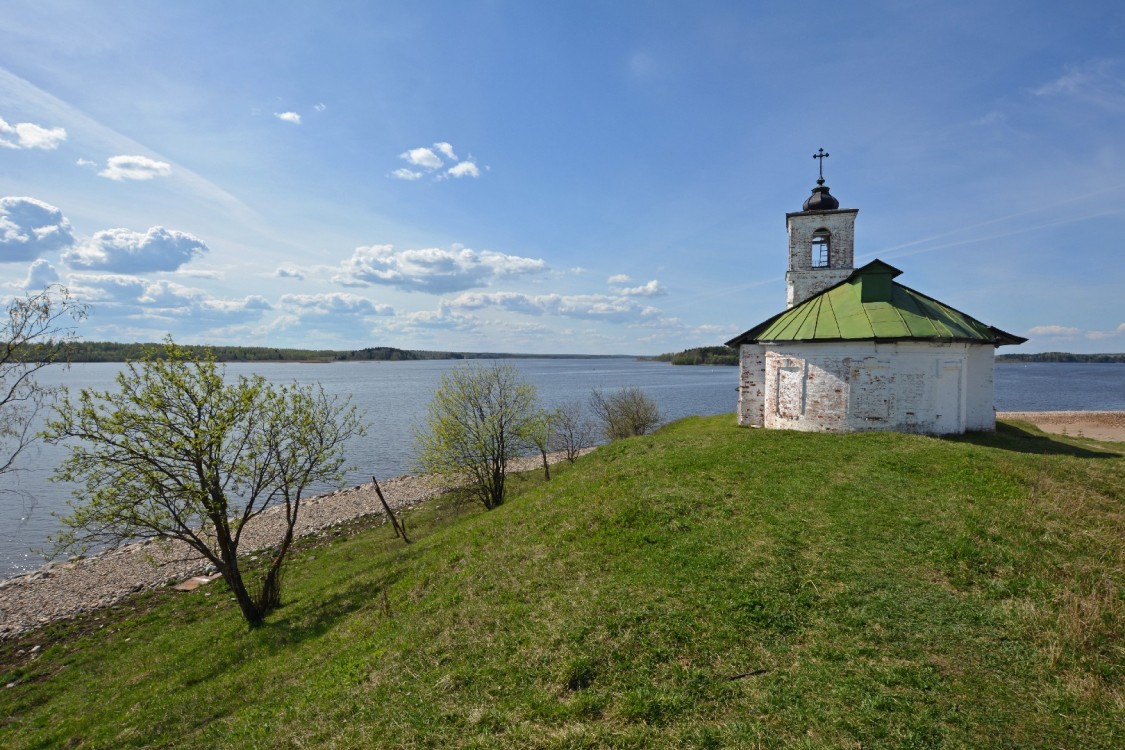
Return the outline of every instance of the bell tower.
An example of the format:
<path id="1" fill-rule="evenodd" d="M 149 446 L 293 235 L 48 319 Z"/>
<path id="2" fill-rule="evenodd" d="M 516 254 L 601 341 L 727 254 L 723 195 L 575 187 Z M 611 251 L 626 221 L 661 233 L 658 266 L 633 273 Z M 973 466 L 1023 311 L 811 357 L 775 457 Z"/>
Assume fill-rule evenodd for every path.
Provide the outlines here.
<path id="1" fill-rule="evenodd" d="M 812 158 L 819 160 L 819 178 L 811 196 L 804 202 L 802 211 L 786 214 L 789 243 L 789 266 L 786 274 L 787 292 L 787 307 L 792 307 L 827 288 L 847 279 L 854 269 L 854 224 L 859 209 L 840 209 L 838 200 L 831 195 L 823 177 L 823 160 L 830 156 L 821 148 Z"/>

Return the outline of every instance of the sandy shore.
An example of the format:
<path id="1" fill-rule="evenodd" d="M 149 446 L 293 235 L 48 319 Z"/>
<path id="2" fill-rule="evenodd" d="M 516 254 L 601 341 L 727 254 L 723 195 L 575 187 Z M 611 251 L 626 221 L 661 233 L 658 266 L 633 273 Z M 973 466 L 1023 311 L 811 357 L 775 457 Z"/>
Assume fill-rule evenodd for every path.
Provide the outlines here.
<path id="1" fill-rule="evenodd" d="M 1088 438 L 1104 441 L 1125 442 L 1125 411 L 1048 411 L 1044 412 L 997 412 L 997 419 L 1005 421 L 1017 420 L 1030 423 L 1042 430 L 1049 433 Z"/>
<path id="2" fill-rule="evenodd" d="M 47 623 L 112 605 L 135 592 L 157 588 L 211 572 L 211 565 L 185 544 L 148 542 L 127 545 L 77 560 L 50 563 L 34 572 L 0 581 L 0 640 L 33 630 Z M 329 533 L 333 527 L 357 518 L 385 514 L 372 484 L 365 484 L 303 500 L 295 532 L 297 536 Z M 404 476 L 379 483 L 389 505 L 396 510 L 409 508 L 450 490 L 433 477 Z M 285 527 L 282 508 L 271 508 L 247 524 L 240 547 L 247 555 L 276 543 Z M 541 467 L 541 458 L 534 457 L 520 460 L 511 470 L 520 471 Z M 552 464 L 564 459 L 562 453 L 549 456 Z"/>

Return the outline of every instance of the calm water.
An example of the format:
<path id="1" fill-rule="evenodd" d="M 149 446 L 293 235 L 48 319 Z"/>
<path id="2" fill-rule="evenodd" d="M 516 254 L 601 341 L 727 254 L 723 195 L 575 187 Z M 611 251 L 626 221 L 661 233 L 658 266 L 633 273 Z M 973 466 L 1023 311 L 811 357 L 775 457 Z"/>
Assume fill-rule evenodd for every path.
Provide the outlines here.
<path id="1" fill-rule="evenodd" d="M 350 443 L 349 462 L 356 467 L 346 479 L 352 485 L 368 481 L 373 473 L 382 479 L 412 472 L 413 430 L 421 421 L 442 374 L 459 363 L 451 361 L 428 362 L 299 364 L 229 364 L 226 371 L 232 376 L 258 372 L 277 382 L 320 382 L 330 393 L 351 394 L 355 404 L 366 413 L 368 437 Z M 592 388 L 612 390 L 622 386 L 639 386 L 658 403 L 666 419 L 733 412 L 737 402 L 737 369 L 732 367 L 678 367 L 629 359 L 581 359 L 573 360 L 513 360 L 525 379 L 537 386 L 541 400 L 548 407 L 572 401 L 586 401 Z M 996 367 L 996 405 L 1002 411 L 1087 410 L 1125 410 L 1125 365 L 1051 364 L 1003 364 Z M 4 480 L 18 495 L 0 495 L 0 578 L 40 566 L 44 557 L 31 550 L 45 548 L 57 525 L 52 514 L 64 511 L 73 487 L 48 481 L 51 473 L 66 451 L 62 447 L 42 446 L 25 457 L 26 470 Z M 69 370 L 49 370 L 40 380 L 76 388 L 112 389 L 120 364 L 77 364 Z"/>
<path id="2" fill-rule="evenodd" d="M 354 402 L 366 415 L 367 437 L 349 442 L 348 463 L 356 467 L 345 479 L 349 486 L 369 481 L 373 474 L 381 479 L 411 473 L 415 427 L 421 423 L 443 373 L 459 364 L 453 360 L 418 362 L 366 362 L 319 364 L 268 363 L 227 365 L 228 376 L 258 372 L 276 382 L 320 382 L 330 394 L 350 394 Z M 733 413 L 737 398 L 737 369 L 732 367 L 682 367 L 625 359 L 511 360 L 526 381 L 536 385 L 541 401 L 547 408 L 573 401 L 587 401 L 592 387 L 610 391 L 622 386 L 639 386 L 657 402 L 666 420 L 697 414 Z M 50 474 L 67 452 L 62 446 L 44 445 L 26 455 L 23 464 L 27 469 L 4 481 L 21 496 L 0 496 L 0 578 L 42 565 L 44 557 L 32 550 L 46 548 L 57 526 L 53 513 L 64 512 L 74 486 L 50 482 Z M 122 366 L 115 363 L 90 363 L 49 371 L 39 379 L 46 384 L 63 384 L 73 389 L 85 387 L 101 390 L 115 390 L 114 377 Z"/>

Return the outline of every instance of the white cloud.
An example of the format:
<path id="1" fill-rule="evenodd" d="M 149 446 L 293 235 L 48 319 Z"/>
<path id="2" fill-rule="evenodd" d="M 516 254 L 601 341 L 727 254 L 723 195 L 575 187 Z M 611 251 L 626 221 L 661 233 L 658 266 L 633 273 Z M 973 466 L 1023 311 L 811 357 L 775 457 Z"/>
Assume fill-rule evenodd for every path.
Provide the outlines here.
<path id="1" fill-rule="evenodd" d="M 315 111 L 319 112 L 323 112 L 327 109 L 327 105 L 321 102 L 314 105 Z"/>
<path id="2" fill-rule="evenodd" d="M 499 278 L 545 271 L 547 267 L 543 260 L 503 254 L 491 251 L 476 251 L 458 246 L 448 249 L 431 248 L 396 251 L 390 244 L 356 248 L 352 257 L 343 263 L 341 272 L 333 278 L 335 282 L 351 286 L 378 284 L 390 285 L 407 291 L 421 291 L 439 294 L 465 290 L 486 285 Z"/>
<path id="3" fill-rule="evenodd" d="M 46 128 L 33 123 L 17 123 L 13 125 L 0 118 L 0 147 L 14 149 L 31 149 L 54 150 L 57 146 L 68 137 L 64 127 Z"/>
<path id="4" fill-rule="evenodd" d="M 101 176 L 118 181 L 127 179 L 134 180 L 147 180 L 171 174 L 171 165 L 166 162 L 160 161 L 137 155 L 118 155 L 108 159 L 106 168 L 98 173 Z"/>
<path id="5" fill-rule="evenodd" d="M 79 158 L 75 162 L 77 166 L 85 168 L 97 168 L 97 162 L 83 158 Z"/>
<path id="6" fill-rule="evenodd" d="M 429 148 L 421 147 L 412 149 L 400 154 L 400 158 L 405 159 L 409 164 L 432 170 L 443 167 L 443 161 Z"/>
<path id="7" fill-rule="evenodd" d="M 439 142 L 432 145 L 448 159 L 452 161 L 458 161 L 458 157 L 454 151 L 452 145 L 446 142 Z"/>
<path id="8" fill-rule="evenodd" d="M 469 176 L 476 178 L 481 174 L 476 164 L 470 161 L 464 161 L 457 164 L 453 167 L 447 170 L 447 174 L 453 177 L 458 178 Z"/>
<path id="9" fill-rule="evenodd" d="M 22 285 L 24 289 L 33 290 L 38 290 L 43 289 L 50 285 L 58 282 L 60 278 L 58 272 L 49 262 L 44 259 L 38 259 L 33 262 L 29 268 L 28 275 Z"/>
<path id="10" fill-rule="evenodd" d="M 181 268 L 176 271 L 177 276 L 188 278 L 196 278 L 212 280 L 220 280 L 224 278 L 224 273 L 217 270 L 195 269 L 185 269 Z"/>
<path id="11" fill-rule="evenodd" d="M 345 293 L 329 293 L 310 295 L 284 295 L 279 299 L 278 306 L 281 312 L 268 327 L 274 330 L 284 330 L 307 340 L 315 340 L 321 342 L 333 342 L 339 348 L 353 345 L 366 330 L 370 330 L 376 319 L 391 321 L 395 313 L 391 306 L 374 302 L 366 297 Z"/>
<path id="12" fill-rule="evenodd" d="M 302 315 L 329 315 L 388 316 L 394 314 L 394 308 L 388 305 L 376 303 L 365 297 L 347 293 L 328 293 L 326 294 L 304 295 L 287 294 L 280 297 L 279 304 L 283 309 Z"/>
<path id="13" fill-rule="evenodd" d="M 91 319 L 100 324 L 115 324 L 122 321 L 139 321 L 168 330 L 174 326 L 179 336 L 187 332 L 201 332 L 224 326 L 256 320 L 274 307 L 260 295 L 250 295 L 241 299 L 224 299 L 211 297 L 204 291 L 164 280 L 148 280 L 124 274 L 73 274 L 70 278 L 70 290 L 81 300 L 93 303 Z"/>
<path id="14" fill-rule="evenodd" d="M 394 178 L 411 181 L 419 179 L 423 177 L 424 173 L 404 168 L 399 168 L 391 173 Z"/>
<path id="15" fill-rule="evenodd" d="M 1036 326 L 1029 329 L 1030 336 L 1076 336 L 1082 333 L 1081 329 L 1057 325 L 1046 325 L 1044 326 Z"/>
<path id="16" fill-rule="evenodd" d="M 651 280 L 645 284 L 635 287 L 623 288 L 617 289 L 618 293 L 628 296 L 642 296 L 647 297 L 662 296 L 667 293 L 664 287 L 656 280 Z"/>
<path id="17" fill-rule="evenodd" d="M 420 147 L 408 150 L 398 156 L 409 164 L 411 168 L 401 168 L 391 172 L 390 176 L 398 179 L 414 181 L 430 174 L 437 181 L 453 178 L 471 177 L 476 178 L 480 177 L 481 170 L 471 156 L 465 160 L 460 160 L 451 144 L 447 142 L 436 142 L 430 147 Z M 447 162 L 454 164 L 446 169 Z"/>
<path id="18" fill-rule="evenodd" d="M 99 231 L 88 241 L 63 255 L 64 262 L 75 268 L 126 273 L 141 273 L 157 271 L 173 271 L 210 250 L 204 242 L 190 234 L 158 226 L 150 228 L 145 234 L 121 228 Z"/>
<path id="19" fill-rule="evenodd" d="M 625 274 L 615 274 L 617 275 L 610 276 L 607 281 L 610 284 L 620 284 L 627 283 L 632 281 L 631 277 Z"/>
<path id="20" fill-rule="evenodd" d="M 551 315 L 578 319 L 624 321 L 641 319 L 657 312 L 654 308 L 641 306 L 628 297 L 605 295 L 561 295 L 555 294 L 537 295 L 509 292 L 489 293 L 463 293 L 443 303 L 451 309 L 472 310 L 488 308 L 497 308 L 530 315 Z"/>
<path id="21" fill-rule="evenodd" d="M 0 197 L 0 262 L 18 262 L 32 260 L 45 253 L 62 250 L 73 245 L 75 241 L 69 222 L 58 208 L 30 197 Z"/>
<path id="22" fill-rule="evenodd" d="M 291 267 L 278 267 L 273 274 L 276 278 L 290 278 L 298 280 L 304 280 L 305 276 L 304 272 Z"/>
<path id="23" fill-rule="evenodd" d="M 1121 323 L 1114 330 L 1106 331 L 1093 330 L 1086 333 L 1086 338 L 1094 340 L 1099 340 L 1112 338 L 1116 338 L 1125 332 L 1125 323 Z"/>
<path id="24" fill-rule="evenodd" d="M 274 113 L 274 116 L 278 119 L 282 121 L 298 125 L 301 125 L 301 118 L 300 114 L 290 111 L 279 113 Z"/>

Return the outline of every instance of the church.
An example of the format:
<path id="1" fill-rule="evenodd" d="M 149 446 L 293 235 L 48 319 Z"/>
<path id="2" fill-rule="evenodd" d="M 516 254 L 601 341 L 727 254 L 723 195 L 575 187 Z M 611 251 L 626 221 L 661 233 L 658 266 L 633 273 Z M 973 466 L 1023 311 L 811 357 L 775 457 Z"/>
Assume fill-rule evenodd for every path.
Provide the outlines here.
<path id="1" fill-rule="evenodd" d="M 902 271 L 878 259 L 854 269 L 854 226 L 859 209 L 842 209 L 823 179 L 823 159 L 829 155 L 820 148 L 820 178 L 800 211 L 786 214 L 789 242 L 786 309 L 726 343 L 739 349 L 740 374 L 738 416 L 739 425 L 805 431 L 844 432 L 879 430 L 934 434 L 995 430 L 993 379 L 995 347 L 1027 341 L 989 325 L 896 281 Z"/>

